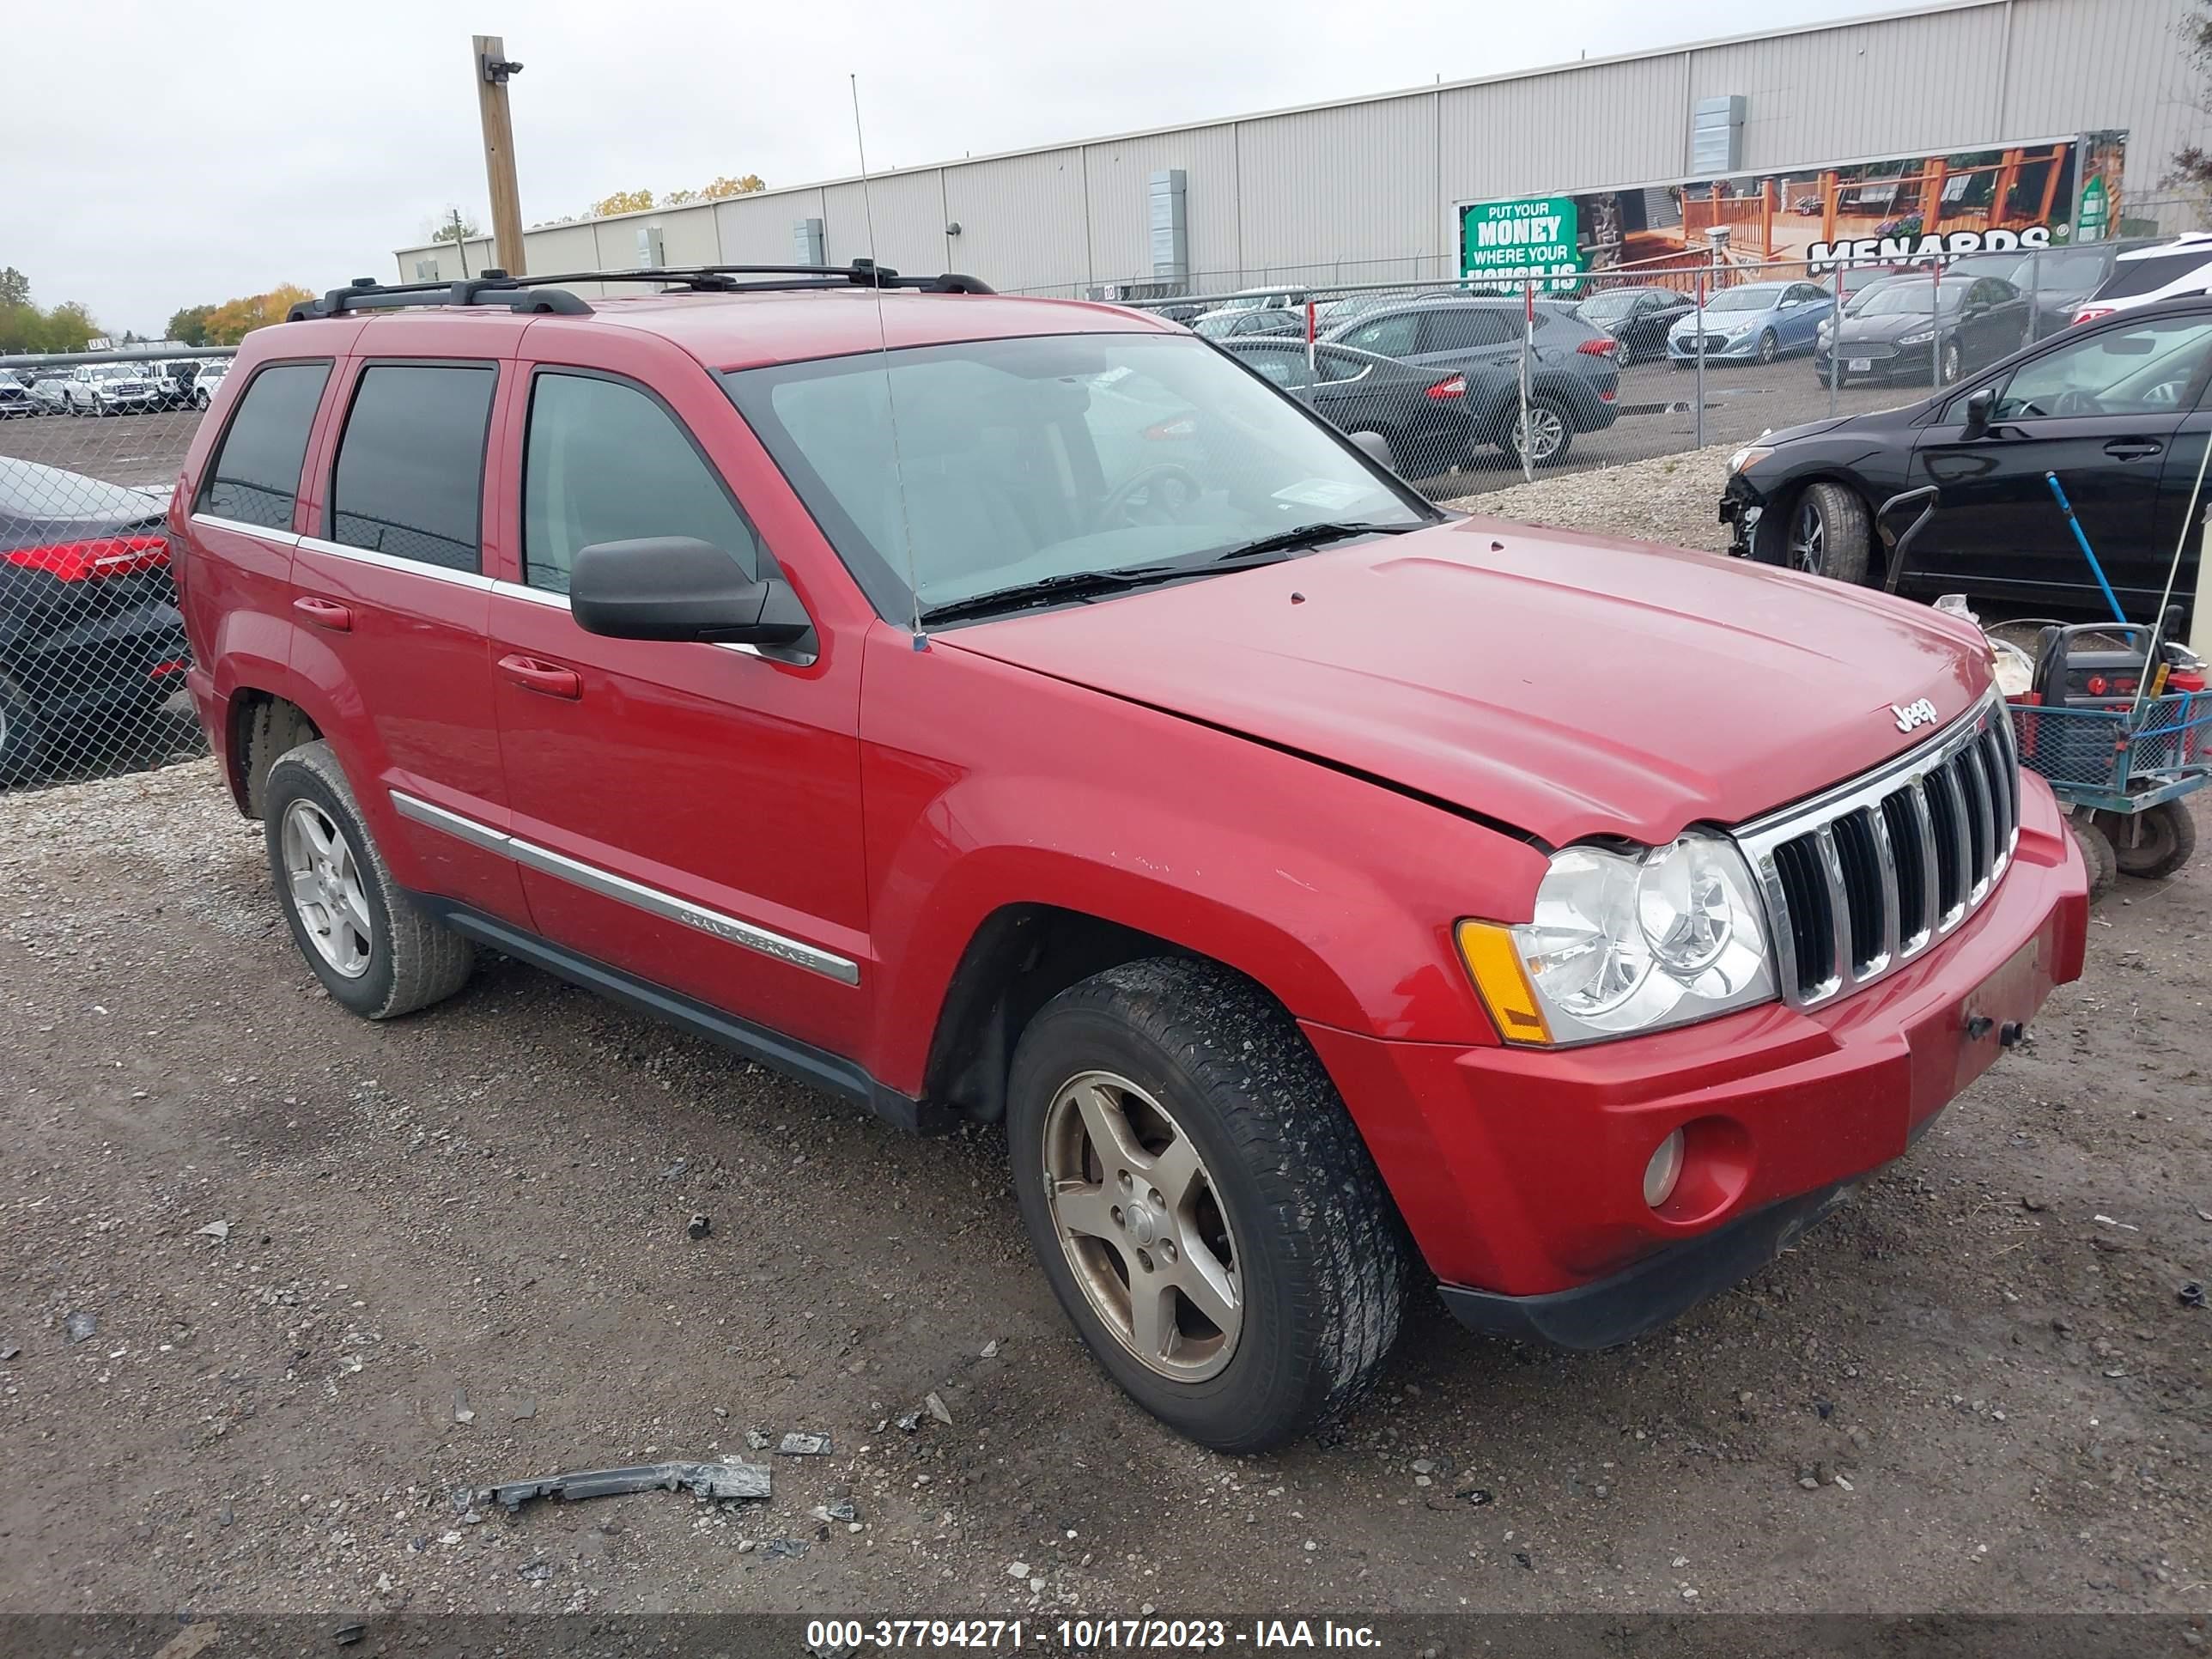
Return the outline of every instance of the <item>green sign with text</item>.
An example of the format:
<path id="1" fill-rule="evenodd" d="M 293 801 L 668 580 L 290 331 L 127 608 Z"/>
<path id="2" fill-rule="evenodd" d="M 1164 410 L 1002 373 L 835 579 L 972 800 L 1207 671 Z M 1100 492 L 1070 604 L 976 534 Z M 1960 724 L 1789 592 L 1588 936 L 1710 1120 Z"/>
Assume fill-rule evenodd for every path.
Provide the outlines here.
<path id="1" fill-rule="evenodd" d="M 1462 276 L 1517 286 L 1530 279 L 1540 279 L 1544 291 L 1570 291 L 1578 287 L 1586 266 L 1578 244 L 1579 215 L 1576 200 L 1566 195 L 1463 204 L 1460 209 Z"/>

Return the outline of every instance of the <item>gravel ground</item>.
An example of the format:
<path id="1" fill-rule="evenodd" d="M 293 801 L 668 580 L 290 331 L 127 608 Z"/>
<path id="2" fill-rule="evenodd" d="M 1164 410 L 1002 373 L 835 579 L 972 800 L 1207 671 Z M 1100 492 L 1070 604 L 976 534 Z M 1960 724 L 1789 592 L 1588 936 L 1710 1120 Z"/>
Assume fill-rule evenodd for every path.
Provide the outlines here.
<path id="1" fill-rule="evenodd" d="M 1729 529 L 1716 517 L 1729 457 L 1740 444 L 1733 442 L 1478 493 L 1443 503 L 1471 514 L 1626 537 L 1724 554 L 1729 547 Z"/>
<path id="2" fill-rule="evenodd" d="M 1471 1338 L 1424 1304 L 1370 1406 L 1328 1440 L 1240 1462 L 1178 1441 L 1125 1401 L 1075 1345 L 1029 1257 L 995 1133 L 922 1140 L 508 962 L 492 960 L 453 1003 L 381 1027 L 337 1011 L 298 961 L 271 899 L 260 845 L 204 763 L 0 799 L 0 1164 L 8 1270 L 0 1286 L 0 1611 L 721 1610 L 982 1615 L 1247 1612 L 2212 1609 L 2212 1314 L 2181 1293 L 2212 1276 L 2212 1153 L 2203 1036 L 2212 889 L 2201 867 L 2160 888 L 2126 883 L 2094 918 L 2088 975 L 1899 1163 L 1781 1261 L 1668 1330 L 1620 1352 L 1580 1358 Z M 1717 459 L 1698 456 L 1487 496 L 1483 508 L 1635 534 L 1705 530 Z M 664 1492 L 501 1514 L 454 1491 L 556 1470 L 733 1453 L 773 1465 L 774 1497 L 723 1507 Z M 826 1455 L 757 1454 L 751 1431 L 827 1433 Z"/>

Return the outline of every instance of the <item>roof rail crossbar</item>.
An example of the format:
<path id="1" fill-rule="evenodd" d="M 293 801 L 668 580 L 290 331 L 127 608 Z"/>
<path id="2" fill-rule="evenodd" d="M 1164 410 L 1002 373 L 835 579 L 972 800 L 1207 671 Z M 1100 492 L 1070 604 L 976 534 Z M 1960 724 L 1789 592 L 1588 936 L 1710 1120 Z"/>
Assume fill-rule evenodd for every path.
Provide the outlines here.
<path id="1" fill-rule="evenodd" d="M 587 301 L 551 285 L 588 283 L 652 283 L 671 291 L 706 292 L 790 291 L 853 286 L 946 294 L 989 295 L 995 291 L 975 277 L 949 272 L 927 277 L 908 276 L 860 258 L 848 265 L 724 264 L 593 270 L 516 277 L 495 269 L 461 281 L 381 284 L 366 277 L 291 307 L 288 321 L 335 317 L 347 313 L 428 306 L 497 306 L 518 312 L 581 315 L 592 311 Z"/>

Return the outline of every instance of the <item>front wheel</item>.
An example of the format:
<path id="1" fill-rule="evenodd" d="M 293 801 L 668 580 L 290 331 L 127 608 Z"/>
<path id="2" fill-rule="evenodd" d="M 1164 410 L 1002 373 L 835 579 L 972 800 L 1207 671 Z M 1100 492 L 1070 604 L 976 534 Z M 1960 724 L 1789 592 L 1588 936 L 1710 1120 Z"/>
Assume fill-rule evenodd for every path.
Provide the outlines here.
<path id="1" fill-rule="evenodd" d="M 1849 487 L 1823 483 L 1807 486 L 1792 508 L 1785 539 L 1786 562 L 1794 569 L 1852 585 L 1865 580 L 1871 553 L 1871 523 L 1865 504 Z"/>
<path id="2" fill-rule="evenodd" d="M 1293 1020 L 1260 987 L 1218 964 L 1163 957 L 1110 969 L 1055 996 L 1023 1032 L 1012 1066 L 1007 1127 L 1023 1220 L 1059 1302 L 1096 1358 L 1138 1403 L 1186 1437 L 1226 1453 L 1265 1451 L 1345 1415 L 1365 1392 L 1396 1335 L 1407 1292 L 1408 1248 L 1389 1196 L 1329 1079 Z"/>
<path id="3" fill-rule="evenodd" d="M 1779 354 L 1778 337 L 1771 329 L 1762 332 L 1758 343 L 1758 362 L 1763 365 L 1771 365 L 1776 361 Z"/>
<path id="4" fill-rule="evenodd" d="M 1963 366 L 1962 352 L 1956 341 L 1946 343 L 1941 356 L 1939 371 L 1942 384 L 1948 385 L 1954 383 L 1960 378 Z"/>
<path id="5" fill-rule="evenodd" d="M 300 952 L 335 1001 L 366 1018 L 384 1019 L 409 1012 L 454 994 L 469 976 L 474 956 L 469 942 L 416 907 L 395 882 L 373 839 L 348 781 L 327 743 L 318 740 L 286 751 L 270 769 L 263 792 L 266 846 L 282 907 Z"/>
<path id="6" fill-rule="evenodd" d="M 2160 803 L 2132 816 L 2106 812 L 2097 813 L 2095 822 L 2110 840 L 2117 872 L 2138 879 L 2161 880 L 2176 873 L 2192 859 L 2197 833 L 2195 819 L 2185 800 L 2176 799 Z"/>
<path id="7" fill-rule="evenodd" d="M 209 407 L 210 398 L 208 392 L 204 390 L 198 390 L 193 393 L 192 401 L 193 405 L 197 410 L 204 411 Z"/>

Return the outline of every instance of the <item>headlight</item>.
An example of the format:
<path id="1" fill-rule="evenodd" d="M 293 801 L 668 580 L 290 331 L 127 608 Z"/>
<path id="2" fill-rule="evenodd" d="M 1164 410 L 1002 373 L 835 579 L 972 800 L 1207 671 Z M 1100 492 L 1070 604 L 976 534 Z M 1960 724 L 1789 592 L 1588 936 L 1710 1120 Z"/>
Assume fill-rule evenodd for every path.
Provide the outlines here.
<path id="1" fill-rule="evenodd" d="M 1770 1000 L 1776 994 L 1759 900 L 1747 865 L 1732 841 L 1709 834 L 1690 834 L 1668 846 L 1631 854 L 1580 845 L 1556 853 L 1536 894 L 1532 921 L 1510 927 L 1474 921 L 1461 922 L 1456 933 L 1468 970 L 1506 1038 L 1534 1045 L 1574 1043 L 1671 1027 Z"/>
<path id="2" fill-rule="evenodd" d="M 1730 476 L 1753 466 L 1772 454 L 1774 451 L 1773 447 L 1753 444 L 1741 447 L 1730 456 L 1727 470 Z"/>
<path id="3" fill-rule="evenodd" d="M 1901 345 L 1917 345 L 1931 343 L 1936 336 L 1932 329 L 1899 336 L 1896 343 Z"/>

